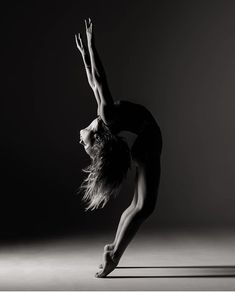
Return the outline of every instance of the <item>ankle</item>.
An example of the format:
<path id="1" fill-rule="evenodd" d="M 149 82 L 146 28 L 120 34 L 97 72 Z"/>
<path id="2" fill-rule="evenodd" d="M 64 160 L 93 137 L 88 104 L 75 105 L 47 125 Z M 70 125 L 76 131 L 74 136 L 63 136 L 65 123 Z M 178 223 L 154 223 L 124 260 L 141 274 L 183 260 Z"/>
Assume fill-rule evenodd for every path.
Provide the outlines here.
<path id="1" fill-rule="evenodd" d="M 114 263 L 118 264 L 119 260 L 120 260 L 121 256 L 118 251 L 115 251 L 115 250 L 111 253 L 111 257 Z"/>

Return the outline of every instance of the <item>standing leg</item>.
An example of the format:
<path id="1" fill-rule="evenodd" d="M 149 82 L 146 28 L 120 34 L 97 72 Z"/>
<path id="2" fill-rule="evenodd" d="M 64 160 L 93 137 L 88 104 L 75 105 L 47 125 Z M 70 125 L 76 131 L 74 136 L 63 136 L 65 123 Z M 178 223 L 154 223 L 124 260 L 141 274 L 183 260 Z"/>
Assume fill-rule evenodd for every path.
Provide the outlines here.
<path id="1" fill-rule="evenodd" d="M 104 253 L 106 252 L 113 251 L 121 233 L 121 231 L 124 225 L 126 220 L 129 216 L 135 209 L 137 202 L 138 196 L 137 198 L 138 187 L 137 189 L 138 173 L 138 168 L 136 168 L 135 183 L 136 186 L 135 189 L 134 195 L 131 203 L 129 207 L 122 213 L 118 226 L 115 237 L 113 243 L 107 244 L 104 246 Z M 98 267 L 101 269 L 103 269 L 103 265 L 102 264 Z"/>
<path id="2" fill-rule="evenodd" d="M 135 194 L 134 193 L 134 197 L 131 204 L 130 205 L 122 214 L 120 219 L 116 233 L 115 238 L 113 242 L 114 243 L 106 244 L 104 247 L 104 253 L 113 251 L 117 243 L 123 227 L 125 224 L 125 222 L 131 213 L 135 210 L 136 200 L 137 195 Z M 99 268 L 102 269 L 103 269 L 104 265 L 102 264 L 100 264 Z"/>
<path id="3" fill-rule="evenodd" d="M 136 206 L 137 202 L 137 193 L 138 189 L 137 188 L 138 174 L 138 170 L 136 167 L 135 182 L 135 186 L 136 184 L 134 195 L 131 203 L 127 209 L 122 213 L 118 226 L 116 233 L 115 238 L 113 242 L 113 243 L 105 245 L 104 250 L 105 251 L 109 251 L 113 249 L 118 239 L 124 223 L 126 219 L 129 215 L 131 213 L 132 213 Z"/>
<path id="4" fill-rule="evenodd" d="M 118 240 L 119 236 L 127 217 L 128 217 L 130 213 L 132 213 L 135 208 L 137 200 L 137 196 L 135 192 L 134 197 L 129 207 L 122 213 L 118 226 L 115 237 L 114 242 L 110 244 L 105 246 L 105 251 L 107 251 L 112 250 L 115 246 L 115 245 Z"/>
<path id="5" fill-rule="evenodd" d="M 139 167 L 139 172 L 137 185 L 138 189 L 138 195 L 136 207 L 134 209 L 126 218 L 121 230 L 113 251 L 104 253 L 104 266 L 102 271 L 96 274 L 97 277 L 103 277 L 107 276 L 110 272 L 114 270 L 118 263 L 125 250 L 130 242 L 134 237 L 136 233 L 142 224 L 152 213 L 154 209 L 157 196 L 157 192 L 159 183 L 160 173 L 160 160 L 159 157 L 155 163 L 153 159 L 149 159 L 145 164 L 141 163 Z"/>

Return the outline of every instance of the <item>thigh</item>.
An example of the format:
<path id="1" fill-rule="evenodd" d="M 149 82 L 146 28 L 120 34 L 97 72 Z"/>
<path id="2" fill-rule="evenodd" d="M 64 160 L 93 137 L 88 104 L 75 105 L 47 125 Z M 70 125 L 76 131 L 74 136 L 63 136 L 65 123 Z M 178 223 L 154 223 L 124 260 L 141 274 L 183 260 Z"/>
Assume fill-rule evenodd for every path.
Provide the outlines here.
<path id="1" fill-rule="evenodd" d="M 154 208 L 157 198 L 160 179 L 161 168 L 160 163 L 160 156 L 156 157 L 157 156 L 152 156 L 150 155 L 148 159 L 145 159 L 145 161 L 141 160 L 138 165 L 138 169 L 137 194 L 137 205 L 143 208 L 145 204 L 152 205 Z"/>
<path id="2" fill-rule="evenodd" d="M 137 197 L 138 205 L 142 206 L 146 203 L 150 203 L 155 204 L 157 197 L 161 169 L 160 162 L 160 158 L 162 146 L 162 142 L 161 135 L 160 131 L 154 127 L 149 127 L 140 135 L 137 138 L 133 145 L 131 150 L 132 158 L 136 165 L 138 174 L 137 179 Z"/>

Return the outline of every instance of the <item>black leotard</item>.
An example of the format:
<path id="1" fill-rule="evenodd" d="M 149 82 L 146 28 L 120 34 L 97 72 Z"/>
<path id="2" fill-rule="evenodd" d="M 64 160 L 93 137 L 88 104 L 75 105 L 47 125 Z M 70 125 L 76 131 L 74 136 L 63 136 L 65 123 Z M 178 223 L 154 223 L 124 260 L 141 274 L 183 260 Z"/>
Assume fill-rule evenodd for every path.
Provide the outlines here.
<path id="1" fill-rule="evenodd" d="M 136 104 L 128 101 L 120 100 L 119 100 L 114 102 L 114 111 L 113 109 L 111 120 L 108 126 L 113 133 L 115 134 L 121 131 L 129 131 L 139 135 L 146 126 L 150 124 L 154 124 L 157 125 L 157 124 L 151 113 L 143 106 L 139 104 Z"/>
<path id="2" fill-rule="evenodd" d="M 119 100 L 114 102 L 114 110 L 112 114 L 112 121 L 107 125 L 112 133 L 117 134 L 122 131 L 129 131 L 138 135 L 132 147 L 131 151 L 133 156 L 137 157 L 141 157 L 152 156 L 154 153 L 154 156 L 161 154 L 162 144 L 162 138 L 160 129 L 156 121 L 150 112 L 143 105 L 133 103 L 128 101 Z"/>

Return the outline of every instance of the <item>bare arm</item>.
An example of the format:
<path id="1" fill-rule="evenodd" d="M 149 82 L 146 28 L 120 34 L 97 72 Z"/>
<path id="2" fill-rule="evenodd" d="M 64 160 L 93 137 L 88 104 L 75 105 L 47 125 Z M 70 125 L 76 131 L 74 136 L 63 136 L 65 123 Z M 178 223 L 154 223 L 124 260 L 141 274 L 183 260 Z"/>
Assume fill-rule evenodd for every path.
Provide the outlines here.
<path id="1" fill-rule="evenodd" d="M 88 51 L 84 45 L 80 35 L 75 36 L 76 43 L 79 50 L 82 56 L 86 71 L 87 75 L 88 81 L 94 93 L 97 103 L 98 107 L 97 112 L 102 118 L 104 122 L 108 123 L 109 118 L 107 118 L 112 116 L 113 104 L 113 99 L 109 89 L 105 72 L 95 46 L 94 35 L 93 30 L 93 26 L 90 17 L 88 21 L 85 20 L 87 43 Z"/>
<path id="2" fill-rule="evenodd" d="M 91 62 L 89 52 L 84 45 L 80 35 L 80 33 L 77 35 L 75 35 L 75 40 L 77 47 L 81 54 L 85 68 L 88 81 L 89 84 L 92 89 L 96 99 L 98 108 L 99 110 L 100 102 L 101 102 L 100 99 L 98 91 L 95 84 L 92 72 Z"/>
<path id="3" fill-rule="evenodd" d="M 113 99 L 109 89 L 107 80 L 104 68 L 100 59 L 98 53 L 96 49 L 95 44 L 93 29 L 93 25 L 90 19 L 87 21 L 89 22 L 85 21 L 87 39 L 87 43 L 90 56 L 91 66 L 93 78 L 94 82 L 99 94 L 100 98 L 101 106 L 110 105 L 114 104 L 113 103 Z"/>

